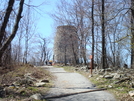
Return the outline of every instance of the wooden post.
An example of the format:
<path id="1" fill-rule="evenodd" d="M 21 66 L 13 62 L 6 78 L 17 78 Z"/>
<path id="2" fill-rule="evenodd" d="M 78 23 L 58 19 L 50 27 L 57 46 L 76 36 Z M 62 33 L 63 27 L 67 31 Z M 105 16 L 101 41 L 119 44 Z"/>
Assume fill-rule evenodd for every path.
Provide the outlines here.
<path id="1" fill-rule="evenodd" d="M 90 72 L 92 76 L 92 68 L 93 70 L 92 65 L 93 67 L 92 60 L 94 59 L 91 59 L 91 72 Z"/>
<path id="2" fill-rule="evenodd" d="M 93 67 L 92 69 L 93 63 L 92 65 L 93 58 L 92 60 L 92 55 L 90 55 L 91 62 L 90 63 L 90 77 L 92 77 L 92 71 Z"/>

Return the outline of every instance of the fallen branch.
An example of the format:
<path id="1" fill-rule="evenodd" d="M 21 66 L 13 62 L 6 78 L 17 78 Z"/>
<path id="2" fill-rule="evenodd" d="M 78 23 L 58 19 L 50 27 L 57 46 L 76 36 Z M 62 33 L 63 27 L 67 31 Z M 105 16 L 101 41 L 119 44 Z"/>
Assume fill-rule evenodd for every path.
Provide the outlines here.
<path id="1" fill-rule="evenodd" d="M 45 97 L 45 99 L 51 99 L 58 98 L 65 97 L 73 95 L 77 95 L 78 94 L 91 92 L 97 91 L 108 90 L 105 88 L 101 88 L 103 89 L 97 89 L 85 91 L 73 93 L 65 94 L 58 95 L 49 97 Z"/>
<path id="2" fill-rule="evenodd" d="M 115 84 L 121 83 L 127 81 L 128 80 L 132 80 L 129 78 L 126 78 L 122 79 L 118 81 L 115 82 Z"/>

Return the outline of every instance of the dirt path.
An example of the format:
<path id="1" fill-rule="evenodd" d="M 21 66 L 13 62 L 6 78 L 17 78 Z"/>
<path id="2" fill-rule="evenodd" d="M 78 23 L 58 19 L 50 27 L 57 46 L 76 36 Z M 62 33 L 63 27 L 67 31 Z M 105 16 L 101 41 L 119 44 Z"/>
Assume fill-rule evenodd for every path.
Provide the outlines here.
<path id="1" fill-rule="evenodd" d="M 94 86 L 88 79 L 81 75 L 77 73 L 70 73 L 63 70 L 65 69 L 61 68 L 55 68 L 51 66 L 50 66 L 45 67 L 44 65 L 43 69 L 44 68 L 48 70 L 53 73 L 53 75 L 57 76 L 56 77 L 56 80 L 54 82 L 55 85 L 52 89 L 51 87 L 50 91 L 43 97 L 48 99 L 48 101 L 116 101 L 116 100 L 113 95 L 105 91 L 99 90 L 101 91 L 97 91 L 97 90 Z"/>

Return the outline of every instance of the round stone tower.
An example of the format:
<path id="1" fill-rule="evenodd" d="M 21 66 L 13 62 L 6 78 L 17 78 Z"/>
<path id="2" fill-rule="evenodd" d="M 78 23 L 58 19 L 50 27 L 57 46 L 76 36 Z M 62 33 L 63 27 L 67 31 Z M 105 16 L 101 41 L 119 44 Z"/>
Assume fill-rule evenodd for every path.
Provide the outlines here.
<path id="1" fill-rule="evenodd" d="M 54 60 L 57 62 L 67 64 L 76 64 L 78 60 L 78 40 L 77 33 L 77 29 L 73 26 L 65 25 L 67 26 L 59 26 L 58 25 L 57 30 L 54 42 Z"/>

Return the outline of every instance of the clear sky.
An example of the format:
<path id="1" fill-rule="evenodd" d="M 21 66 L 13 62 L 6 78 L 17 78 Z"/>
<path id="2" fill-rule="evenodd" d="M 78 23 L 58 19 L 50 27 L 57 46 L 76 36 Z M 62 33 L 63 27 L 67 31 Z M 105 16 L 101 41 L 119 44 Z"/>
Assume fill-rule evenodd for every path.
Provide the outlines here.
<path id="1" fill-rule="evenodd" d="M 37 32 L 41 34 L 42 35 L 44 35 L 41 37 L 47 37 L 54 33 L 53 26 L 52 28 L 53 24 L 53 20 L 48 13 L 50 13 L 54 11 L 56 3 L 58 0 L 33 0 L 32 3 L 32 4 L 37 6 L 41 4 L 43 4 L 39 7 L 41 15 L 38 13 L 37 12 L 38 20 L 36 21 L 37 25 Z"/>

